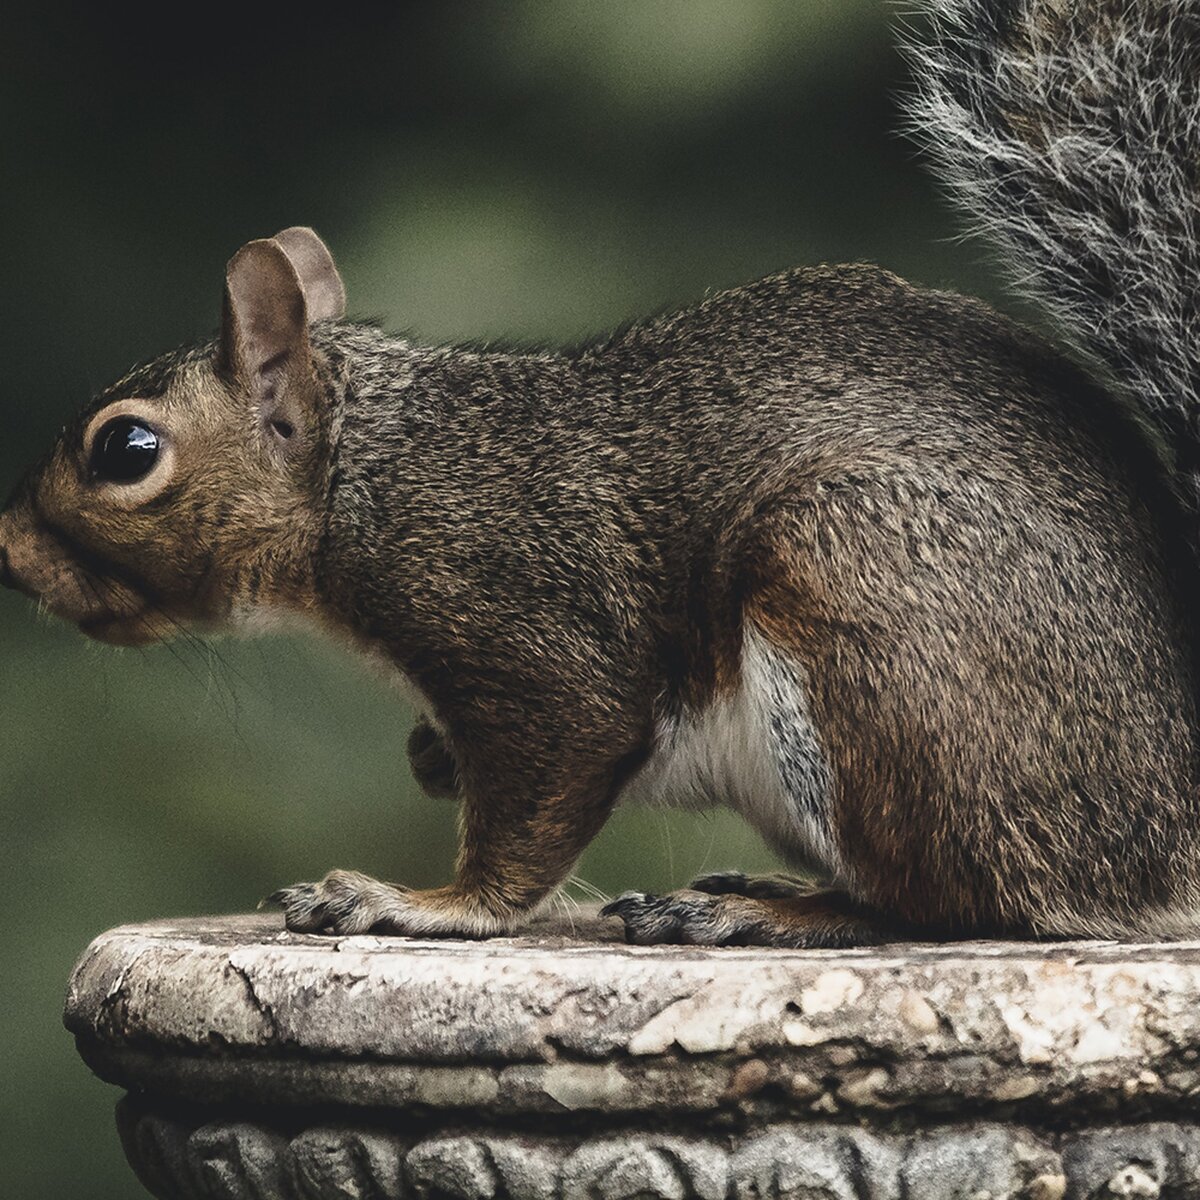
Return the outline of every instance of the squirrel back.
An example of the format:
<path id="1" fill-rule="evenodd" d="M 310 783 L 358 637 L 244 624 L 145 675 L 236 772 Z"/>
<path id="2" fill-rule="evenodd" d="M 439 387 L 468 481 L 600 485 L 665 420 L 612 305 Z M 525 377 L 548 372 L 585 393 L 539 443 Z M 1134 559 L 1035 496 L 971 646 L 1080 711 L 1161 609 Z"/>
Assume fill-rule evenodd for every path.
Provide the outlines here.
<path id="1" fill-rule="evenodd" d="M 932 36 L 908 45 L 919 87 L 909 109 L 913 127 L 950 194 L 999 251 L 998 258 L 1019 289 L 1043 305 L 1074 350 L 1152 424 L 1169 448 L 1180 498 L 1193 514 L 1200 513 L 1200 12 L 1196 0 L 928 0 Z"/>

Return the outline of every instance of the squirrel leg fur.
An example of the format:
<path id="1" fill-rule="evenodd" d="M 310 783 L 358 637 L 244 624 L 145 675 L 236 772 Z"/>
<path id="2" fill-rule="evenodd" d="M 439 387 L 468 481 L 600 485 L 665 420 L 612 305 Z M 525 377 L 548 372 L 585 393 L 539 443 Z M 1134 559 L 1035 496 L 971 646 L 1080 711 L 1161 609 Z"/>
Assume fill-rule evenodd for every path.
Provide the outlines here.
<path id="1" fill-rule="evenodd" d="M 371 932 L 402 935 L 481 937 L 504 933 L 521 923 L 554 893 L 606 819 L 613 803 L 615 767 L 602 755 L 591 770 L 575 761 L 556 763 L 550 749 L 539 744 L 525 745 L 519 760 L 509 752 L 509 772 L 489 769 L 505 752 L 494 745 L 485 725 L 476 723 L 460 738 L 467 751 L 452 754 L 441 735 L 418 725 L 422 754 L 432 746 L 455 762 L 462 789 L 461 842 L 454 882 L 447 887 L 419 890 L 380 881 L 355 871 L 333 870 L 318 882 L 299 883 L 276 892 L 266 901 L 283 907 L 287 928 L 295 932 L 330 932 L 343 935 Z"/>
<path id="2" fill-rule="evenodd" d="M 488 936 L 505 932 L 521 922 L 556 890 L 609 811 L 607 805 L 592 797 L 567 793 L 525 806 L 519 836 L 507 836 L 487 819 L 487 804 L 464 804 L 462 844 L 454 883 L 447 887 L 419 890 L 380 881 L 356 871 L 332 870 L 319 882 L 303 882 L 277 891 L 264 902 L 282 906 L 287 929 L 294 932 L 330 932 L 344 936 L 369 932 L 417 936 Z"/>
<path id="3" fill-rule="evenodd" d="M 661 896 L 629 891 L 607 905 L 601 915 L 617 915 L 624 921 L 626 940 L 632 944 L 755 945 L 801 948 L 841 948 L 877 944 L 897 939 L 901 932 L 839 891 L 821 890 L 764 898 L 734 893 L 715 894 L 690 888 Z"/>

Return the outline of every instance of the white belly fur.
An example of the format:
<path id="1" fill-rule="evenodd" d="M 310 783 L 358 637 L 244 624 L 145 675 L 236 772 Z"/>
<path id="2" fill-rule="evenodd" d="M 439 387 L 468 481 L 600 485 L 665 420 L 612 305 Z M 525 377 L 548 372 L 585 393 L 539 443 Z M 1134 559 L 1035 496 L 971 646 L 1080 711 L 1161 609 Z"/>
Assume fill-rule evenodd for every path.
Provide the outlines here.
<path id="1" fill-rule="evenodd" d="M 748 626 L 744 639 L 739 688 L 702 709 L 660 723 L 651 757 L 624 788 L 620 800 L 701 809 L 723 804 L 742 814 L 785 857 L 832 879 L 844 879 L 845 872 L 829 825 L 833 777 L 810 713 L 803 669 Z"/>

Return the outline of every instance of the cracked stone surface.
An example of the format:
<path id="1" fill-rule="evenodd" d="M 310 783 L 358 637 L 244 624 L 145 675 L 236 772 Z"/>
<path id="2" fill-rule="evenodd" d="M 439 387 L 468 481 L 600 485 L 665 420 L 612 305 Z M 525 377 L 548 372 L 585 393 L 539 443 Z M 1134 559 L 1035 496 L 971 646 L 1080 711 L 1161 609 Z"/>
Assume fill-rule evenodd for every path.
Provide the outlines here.
<path id="1" fill-rule="evenodd" d="M 130 1091 L 119 1122 L 127 1154 L 150 1191 L 162 1197 L 377 1197 L 422 1196 L 922 1198 L 1200 1196 L 1200 1133 L 1194 1123 L 1200 1074 L 1200 944 L 1018 943 L 907 944 L 848 951 L 627 947 L 615 921 L 543 922 L 521 937 L 475 942 L 289 935 L 274 915 L 150 923 L 116 929 L 96 938 L 74 970 L 65 1019 L 92 1070 Z"/>

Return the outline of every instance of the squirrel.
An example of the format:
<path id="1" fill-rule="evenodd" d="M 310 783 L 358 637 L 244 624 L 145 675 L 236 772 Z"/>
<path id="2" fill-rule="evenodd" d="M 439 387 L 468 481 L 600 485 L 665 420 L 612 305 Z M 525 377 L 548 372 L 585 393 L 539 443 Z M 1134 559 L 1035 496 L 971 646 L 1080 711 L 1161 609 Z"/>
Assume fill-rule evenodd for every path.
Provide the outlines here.
<path id="1" fill-rule="evenodd" d="M 426 347 L 344 318 L 345 288 L 325 244 L 300 226 L 244 245 L 228 263 L 220 335 L 136 368 L 93 401 L 17 488 L 0 517 L 0 578 L 110 644 L 145 644 L 187 629 L 249 631 L 297 618 L 388 664 L 424 712 L 408 747 L 426 790 L 461 801 L 461 847 L 450 885 L 417 891 L 343 870 L 274 893 L 291 931 L 481 937 L 512 931 L 553 894 L 618 802 L 731 805 L 810 880 L 718 874 L 664 896 L 629 891 L 608 905 L 631 942 L 845 947 L 910 936 L 1177 937 L 1200 930 L 1200 758 L 1196 601 L 1200 491 L 1200 238 L 1196 227 L 1200 180 L 1200 10 L 1194 0 L 932 0 L 928 38 L 913 50 L 917 90 L 911 113 L 949 187 L 1062 329 L 1056 345 L 970 297 L 918 289 L 871 265 L 792 269 L 563 353 Z"/>

